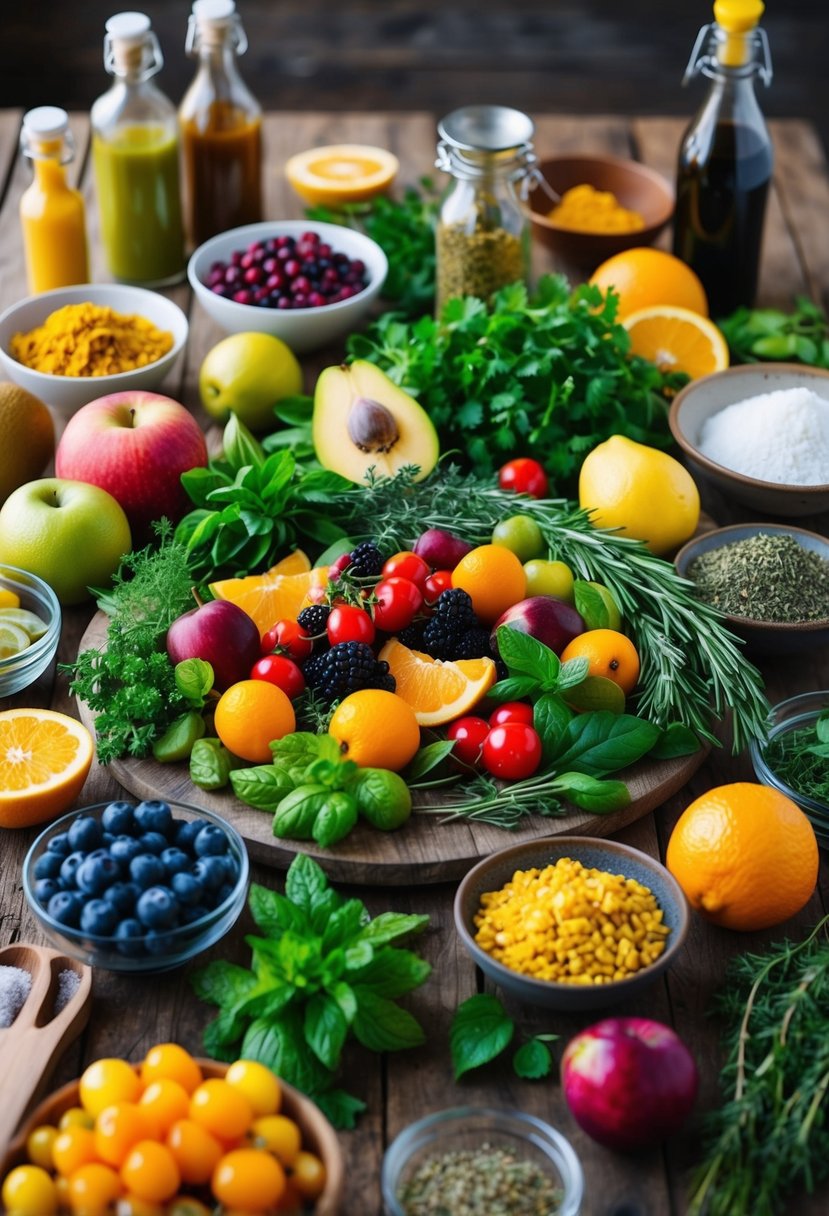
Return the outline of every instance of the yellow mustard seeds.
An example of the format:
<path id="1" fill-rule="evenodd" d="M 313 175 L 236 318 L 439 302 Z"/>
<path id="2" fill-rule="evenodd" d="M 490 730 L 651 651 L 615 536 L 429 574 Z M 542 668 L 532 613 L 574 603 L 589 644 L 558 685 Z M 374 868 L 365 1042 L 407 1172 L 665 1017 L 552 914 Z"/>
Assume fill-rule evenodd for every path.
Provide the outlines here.
<path id="1" fill-rule="evenodd" d="M 143 316 L 119 314 L 110 308 L 84 302 L 65 306 L 50 314 L 43 324 L 29 332 L 14 334 L 10 344 L 10 353 L 18 362 L 41 373 L 77 377 L 93 377 L 117 374 L 145 366 L 158 360 L 173 347 L 173 334 L 160 330 Z"/>
<path id="2" fill-rule="evenodd" d="M 518 870 L 501 890 L 484 893 L 474 920 L 477 944 L 499 962 L 514 971 L 542 980 L 585 985 L 606 983 L 628 977 L 654 962 L 663 953 L 670 930 L 663 922 L 663 912 L 651 890 L 633 879 L 588 867 L 573 859 L 564 858 L 543 869 Z"/>

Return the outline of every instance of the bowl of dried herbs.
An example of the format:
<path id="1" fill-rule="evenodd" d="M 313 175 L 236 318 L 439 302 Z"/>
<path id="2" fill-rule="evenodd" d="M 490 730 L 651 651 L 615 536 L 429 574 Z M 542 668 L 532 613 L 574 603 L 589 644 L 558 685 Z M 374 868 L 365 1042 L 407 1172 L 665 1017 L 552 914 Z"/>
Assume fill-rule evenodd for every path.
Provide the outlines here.
<path id="1" fill-rule="evenodd" d="M 790 654 L 829 644 L 829 539 L 797 527 L 767 523 L 749 523 L 712 530 L 693 538 L 676 554 L 675 565 L 678 573 L 692 582 L 698 599 L 724 612 L 729 628 L 756 653 Z"/>
<path id="2" fill-rule="evenodd" d="M 759 781 L 778 790 L 797 803 L 811 821 L 820 845 L 829 849 L 829 690 L 804 693 L 779 703 L 770 712 L 768 738 L 766 742 L 751 740 L 750 753 L 755 773 Z"/>

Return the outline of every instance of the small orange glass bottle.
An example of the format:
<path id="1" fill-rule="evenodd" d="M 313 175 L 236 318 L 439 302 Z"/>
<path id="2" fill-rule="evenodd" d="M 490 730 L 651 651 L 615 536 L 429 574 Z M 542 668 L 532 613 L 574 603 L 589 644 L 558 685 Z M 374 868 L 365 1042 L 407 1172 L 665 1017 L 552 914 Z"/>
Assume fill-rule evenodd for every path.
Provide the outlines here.
<path id="1" fill-rule="evenodd" d="M 64 166 L 73 159 L 74 147 L 66 111 L 54 106 L 41 106 L 24 114 L 20 148 L 33 165 L 34 180 L 21 197 L 20 214 L 29 291 L 35 293 L 89 281 L 89 275 L 84 203 L 81 194 L 68 184 Z"/>
<path id="2" fill-rule="evenodd" d="M 217 233 L 262 219 L 262 110 L 238 74 L 237 59 L 248 46 L 233 0 L 195 0 L 189 21 L 186 50 L 199 59 L 198 71 L 179 108 L 183 142 L 188 230 L 194 244 L 199 244 Z"/>

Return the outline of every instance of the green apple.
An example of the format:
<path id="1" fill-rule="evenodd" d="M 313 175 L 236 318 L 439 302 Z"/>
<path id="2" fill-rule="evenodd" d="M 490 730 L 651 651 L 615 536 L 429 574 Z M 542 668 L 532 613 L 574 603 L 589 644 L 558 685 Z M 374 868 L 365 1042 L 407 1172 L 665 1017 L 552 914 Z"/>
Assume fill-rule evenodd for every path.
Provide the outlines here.
<path id="1" fill-rule="evenodd" d="M 284 342 L 268 333 L 243 332 L 228 336 L 213 347 L 202 362 L 199 377 L 199 390 L 202 403 L 207 413 L 220 422 L 225 422 L 232 410 L 251 431 L 275 430 L 274 406 L 279 400 L 302 393 L 303 384 L 302 371 L 294 354 Z"/>
<path id="2" fill-rule="evenodd" d="M 571 604 L 573 603 L 574 576 L 571 570 L 565 563 L 558 561 L 535 559 L 524 563 L 528 596 L 546 595 L 553 596 Z"/>
<path id="3" fill-rule="evenodd" d="M 32 572 L 50 584 L 63 605 L 73 605 L 89 598 L 88 587 L 106 585 L 119 566 L 121 559 L 131 548 L 131 534 L 125 513 L 116 500 L 105 490 L 87 483 L 52 477 L 26 483 L 11 494 L 0 510 L 0 561 Z"/>

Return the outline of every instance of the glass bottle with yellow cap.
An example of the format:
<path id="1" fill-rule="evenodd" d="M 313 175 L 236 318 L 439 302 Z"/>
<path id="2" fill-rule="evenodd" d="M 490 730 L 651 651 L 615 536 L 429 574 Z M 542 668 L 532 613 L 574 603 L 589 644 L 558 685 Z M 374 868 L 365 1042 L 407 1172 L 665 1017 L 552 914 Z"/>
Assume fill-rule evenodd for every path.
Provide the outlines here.
<path id="1" fill-rule="evenodd" d="M 73 159 L 74 149 L 66 111 L 55 106 L 40 106 L 24 114 L 21 136 L 21 147 L 24 155 L 32 161 L 34 178 L 20 199 L 20 215 L 29 291 L 35 293 L 89 281 L 84 202 L 80 193 L 69 185 L 64 166 Z"/>
<path id="2" fill-rule="evenodd" d="M 741 305 L 752 306 L 755 298 L 765 210 L 773 163 L 772 143 L 753 87 L 757 76 L 768 86 L 773 75 L 766 33 L 757 26 L 765 8 L 761 0 L 715 0 L 714 23 L 701 28 L 682 83 L 701 73 L 712 81 L 704 103 L 684 135 L 679 154 L 673 252 L 694 269 L 704 284 L 712 317 L 723 317 Z"/>

